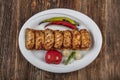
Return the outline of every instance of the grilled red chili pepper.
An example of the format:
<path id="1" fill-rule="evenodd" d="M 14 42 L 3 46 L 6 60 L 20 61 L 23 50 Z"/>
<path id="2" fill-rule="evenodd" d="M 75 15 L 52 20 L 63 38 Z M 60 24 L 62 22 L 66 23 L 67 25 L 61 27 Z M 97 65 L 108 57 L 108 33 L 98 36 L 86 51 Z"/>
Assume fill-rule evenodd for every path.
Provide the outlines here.
<path id="1" fill-rule="evenodd" d="M 78 28 L 76 26 L 68 22 L 64 21 L 58 21 L 54 22 L 51 22 L 44 27 L 46 27 L 50 25 L 61 25 L 74 29 Z"/>

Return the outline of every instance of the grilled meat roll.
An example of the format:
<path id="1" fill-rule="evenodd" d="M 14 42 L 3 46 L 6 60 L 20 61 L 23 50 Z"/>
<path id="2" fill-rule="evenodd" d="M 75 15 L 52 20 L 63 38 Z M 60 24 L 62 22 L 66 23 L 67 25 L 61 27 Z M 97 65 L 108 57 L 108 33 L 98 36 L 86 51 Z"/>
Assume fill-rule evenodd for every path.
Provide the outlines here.
<path id="1" fill-rule="evenodd" d="M 35 42 L 34 44 L 35 40 L 34 30 L 32 29 L 27 28 L 25 34 L 25 45 L 27 49 L 34 49 L 34 46 Z"/>
<path id="2" fill-rule="evenodd" d="M 35 48 L 36 50 L 40 50 L 43 49 L 44 39 L 44 32 L 41 30 L 38 31 L 37 29 L 35 32 Z"/>
<path id="3" fill-rule="evenodd" d="M 91 41 L 89 32 L 85 29 L 81 29 L 83 30 L 80 30 L 81 36 L 81 41 L 82 41 L 80 49 L 88 49 L 90 47 Z"/>
<path id="4" fill-rule="evenodd" d="M 89 49 L 91 44 L 91 40 L 89 32 L 85 29 L 77 30 L 76 29 L 71 31 L 69 30 L 62 31 L 56 30 L 55 31 L 50 29 L 42 30 L 38 30 L 28 29 L 27 27 L 25 34 L 25 45 L 27 49 L 32 50 L 32 49 L 39 50 L 46 49 L 44 50 L 57 49 L 69 49 L 78 50 L 76 49 L 84 50 Z"/>
<path id="5" fill-rule="evenodd" d="M 54 44 L 54 34 L 52 30 L 48 29 L 47 29 L 44 31 L 45 37 L 44 41 L 45 39 L 44 44 L 44 46 L 45 50 L 49 50 L 53 48 Z"/>
<path id="6" fill-rule="evenodd" d="M 64 37 L 63 44 L 63 48 L 67 49 L 71 49 L 72 37 L 71 31 L 67 30 L 65 31 L 63 31 L 63 39 Z"/>
<path id="7" fill-rule="evenodd" d="M 54 32 L 55 37 L 55 41 L 54 48 L 57 49 L 61 49 L 63 41 L 63 36 L 62 31 L 57 30 L 55 31 Z"/>
<path id="8" fill-rule="evenodd" d="M 76 49 L 80 49 L 81 41 L 81 35 L 79 31 L 77 30 L 72 30 L 72 48 L 76 50 Z"/>

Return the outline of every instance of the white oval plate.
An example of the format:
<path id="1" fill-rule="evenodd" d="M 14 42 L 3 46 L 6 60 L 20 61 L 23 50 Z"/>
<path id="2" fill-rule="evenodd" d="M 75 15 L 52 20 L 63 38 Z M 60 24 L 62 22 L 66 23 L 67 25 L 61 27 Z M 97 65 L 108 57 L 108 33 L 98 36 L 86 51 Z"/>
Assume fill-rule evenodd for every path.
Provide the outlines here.
<path id="1" fill-rule="evenodd" d="M 22 54 L 30 63 L 40 69 L 42 69 L 46 71 L 57 73 L 65 73 L 70 72 L 81 69 L 82 68 L 83 68 L 91 63 L 98 55 L 101 49 L 102 43 L 102 36 L 100 31 L 98 27 L 93 20 L 88 17 L 85 15 L 77 11 L 72 10 L 68 9 L 62 9 L 58 8 L 60 9 L 52 9 L 40 12 L 36 14 L 26 21 L 24 25 L 23 25 L 19 34 L 19 47 Z M 45 53 L 47 51 L 41 50 L 36 51 L 34 50 L 27 50 L 25 46 L 25 29 L 29 27 L 29 28 L 36 29 L 44 29 L 43 26 L 47 23 L 41 24 L 43 25 L 38 25 L 42 20 L 47 19 L 52 17 L 56 17 L 59 16 L 64 16 L 69 17 L 73 19 L 78 22 L 79 22 L 80 25 L 79 28 L 85 28 L 91 33 L 92 39 L 92 45 L 90 49 L 91 50 L 85 51 L 81 51 L 81 55 L 82 54 L 84 55 L 82 59 L 78 60 L 75 61 L 70 64 L 66 65 L 62 64 L 62 63 L 58 65 L 52 64 L 47 64 L 44 59 Z M 70 29 L 65 27 L 59 26 L 55 26 L 53 27 L 47 27 L 55 30 L 57 29 L 62 30 Z"/>

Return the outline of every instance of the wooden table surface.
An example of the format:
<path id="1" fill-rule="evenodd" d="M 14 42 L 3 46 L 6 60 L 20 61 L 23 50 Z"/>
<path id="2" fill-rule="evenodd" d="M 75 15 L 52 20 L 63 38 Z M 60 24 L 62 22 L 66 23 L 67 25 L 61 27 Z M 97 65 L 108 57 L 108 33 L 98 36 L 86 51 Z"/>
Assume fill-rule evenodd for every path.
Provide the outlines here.
<path id="1" fill-rule="evenodd" d="M 0 0 L 0 80 L 120 80 L 120 29 L 120 0 Z M 18 35 L 21 28 L 25 21 L 33 15 L 44 10 L 50 9 L 53 8 L 67 8 L 79 11 L 87 15 L 95 21 L 99 27 L 102 33 L 103 39 L 103 45 L 100 53 L 96 60 L 88 66 L 80 70 L 74 72 L 61 74 L 57 74 L 44 71 L 35 67 L 28 62 L 27 61 L 22 55 L 19 49 L 18 44 Z"/>

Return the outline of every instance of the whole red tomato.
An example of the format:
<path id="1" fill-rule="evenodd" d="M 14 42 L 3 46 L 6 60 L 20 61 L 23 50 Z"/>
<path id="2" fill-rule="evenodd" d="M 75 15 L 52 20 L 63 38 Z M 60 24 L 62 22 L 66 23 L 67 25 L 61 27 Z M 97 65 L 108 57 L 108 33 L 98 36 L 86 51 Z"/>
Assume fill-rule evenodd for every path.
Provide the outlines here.
<path id="1" fill-rule="evenodd" d="M 59 51 L 55 50 L 50 50 L 48 51 L 47 52 L 45 57 L 45 61 L 49 64 L 53 63 L 54 64 L 59 64 L 60 63 L 62 59 L 62 55 Z"/>

